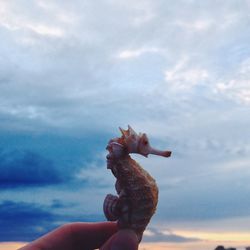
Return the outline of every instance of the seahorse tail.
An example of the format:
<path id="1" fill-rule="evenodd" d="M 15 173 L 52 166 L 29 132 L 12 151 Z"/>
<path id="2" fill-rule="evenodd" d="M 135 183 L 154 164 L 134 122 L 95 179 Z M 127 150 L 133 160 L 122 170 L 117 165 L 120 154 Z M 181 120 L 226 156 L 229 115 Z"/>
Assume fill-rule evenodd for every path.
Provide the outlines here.
<path id="1" fill-rule="evenodd" d="M 117 220 L 119 215 L 118 210 L 118 204 L 117 206 L 118 200 L 119 198 L 117 196 L 110 194 L 108 194 L 105 199 L 103 205 L 103 210 L 106 217 L 108 221 L 113 221 Z"/>

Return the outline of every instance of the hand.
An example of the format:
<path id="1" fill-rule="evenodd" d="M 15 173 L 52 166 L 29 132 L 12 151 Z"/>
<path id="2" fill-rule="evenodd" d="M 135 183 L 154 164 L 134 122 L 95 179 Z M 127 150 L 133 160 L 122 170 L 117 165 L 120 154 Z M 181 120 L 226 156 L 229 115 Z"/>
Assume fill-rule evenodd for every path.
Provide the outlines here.
<path id="1" fill-rule="evenodd" d="M 103 222 L 101 223 L 72 223 L 64 225 L 21 248 L 18 250 L 91 250 L 100 248 L 102 250 L 138 250 L 138 239 L 135 233 L 131 230 L 118 230 L 115 222 Z"/>

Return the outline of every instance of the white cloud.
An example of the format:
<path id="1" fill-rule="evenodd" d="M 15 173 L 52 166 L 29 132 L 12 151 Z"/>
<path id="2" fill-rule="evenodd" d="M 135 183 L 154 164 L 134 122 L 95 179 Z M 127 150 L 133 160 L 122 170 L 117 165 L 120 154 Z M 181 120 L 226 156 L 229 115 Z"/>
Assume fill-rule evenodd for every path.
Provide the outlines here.
<path id="1" fill-rule="evenodd" d="M 101 166 L 99 166 L 95 164 L 91 163 L 93 164 L 88 164 L 88 166 L 83 167 L 80 171 L 76 176 L 76 177 L 78 180 L 87 182 L 88 184 L 94 186 L 97 190 L 98 188 L 99 187 L 106 186 L 110 186 L 114 185 L 115 181 L 115 178 L 105 165 Z M 115 188 L 113 192 L 114 194 L 116 193 Z"/>
<path id="2" fill-rule="evenodd" d="M 1 112 L 6 114 L 10 114 L 10 115 L 24 118 L 29 119 L 35 119 L 40 117 L 41 118 L 43 117 L 43 113 L 42 110 L 38 110 L 37 108 L 32 106 L 28 106 L 22 107 L 23 106 L 10 107 L 2 106 L 0 109 Z"/>
<path id="3" fill-rule="evenodd" d="M 168 229 L 159 230 L 159 228 L 155 228 L 151 227 L 144 232 L 143 239 L 144 242 L 185 242 L 193 242 L 198 241 L 200 240 L 196 237 L 195 236 L 191 237 L 185 237 L 179 234 L 175 234 L 175 233 Z"/>
<path id="4" fill-rule="evenodd" d="M 36 33 L 40 35 L 49 36 L 61 37 L 64 35 L 64 31 L 59 27 L 55 27 L 49 26 L 45 24 L 40 23 L 34 24 L 35 23 L 21 22 L 14 23 L 7 21 L 1 21 L 1 25 L 11 31 L 25 30 L 29 30 Z"/>
<path id="5" fill-rule="evenodd" d="M 240 65 L 234 70 L 233 74 L 230 74 L 231 77 L 228 79 L 224 79 L 216 84 L 215 91 L 227 96 L 227 97 L 236 101 L 239 102 L 246 104 L 250 104 L 250 59 L 248 58 L 241 62 Z"/>
<path id="6" fill-rule="evenodd" d="M 85 165 L 76 173 L 75 178 L 81 182 L 81 181 L 85 182 L 89 185 L 94 187 L 94 188 L 98 190 L 100 186 L 101 187 L 112 187 L 114 190 L 114 195 L 115 193 L 114 185 L 115 181 L 115 178 L 112 173 L 109 169 L 107 169 L 106 163 L 106 159 L 107 151 L 103 151 L 103 152 L 95 154 L 95 160 L 94 158 L 92 162 L 87 162 L 89 163 Z M 101 162 L 105 162 L 103 163 L 98 163 L 98 161 Z"/>
<path id="7" fill-rule="evenodd" d="M 118 54 L 118 58 L 125 59 L 135 58 L 147 53 L 160 53 L 161 51 L 161 49 L 157 48 L 153 48 L 153 47 L 151 48 L 142 48 L 134 50 L 124 50 L 119 53 Z"/>
<path id="8" fill-rule="evenodd" d="M 57 27 L 52 27 L 41 24 L 35 25 L 31 24 L 27 24 L 26 27 L 37 33 L 41 35 L 45 35 L 58 37 L 62 37 L 64 35 L 64 31 L 61 29 Z"/>
<path id="9" fill-rule="evenodd" d="M 195 20 L 191 22 L 189 21 L 184 21 L 180 20 L 176 21 L 176 25 L 184 29 L 186 29 L 193 32 L 205 31 L 212 27 L 214 25 L 214 21 L 212 20 L 204 20 L 200 19 L 202 20 Z"/>
<path id="10" fill-rule="evenodd" d="M 209 74 L 207 70 L 199 67 L 190 65 L 190 60 L 189 62 L 188 58 L 185 57 L 178 62 L 171 68 L 166 70 L 165 73 L 165 79 L 168 84 L 169 87 L 175 90 L 187 90 L 197 85 L 204 84 L 209 78 Z"/>

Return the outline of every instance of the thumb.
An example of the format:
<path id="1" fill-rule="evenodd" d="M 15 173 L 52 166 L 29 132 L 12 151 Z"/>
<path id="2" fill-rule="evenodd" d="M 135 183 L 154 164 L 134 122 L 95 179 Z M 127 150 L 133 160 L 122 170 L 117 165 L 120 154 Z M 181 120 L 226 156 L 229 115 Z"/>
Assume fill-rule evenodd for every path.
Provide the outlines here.
<path id="1" fill-rule="evenodd" d="M 111 237 L 100 249 L 101 250 L 136 250 L 138 249 L 138 245 L 139 243 L 138 238 L 134 231 L 127 229 L 122 229 L 124 230 L 120 230 Z"/>

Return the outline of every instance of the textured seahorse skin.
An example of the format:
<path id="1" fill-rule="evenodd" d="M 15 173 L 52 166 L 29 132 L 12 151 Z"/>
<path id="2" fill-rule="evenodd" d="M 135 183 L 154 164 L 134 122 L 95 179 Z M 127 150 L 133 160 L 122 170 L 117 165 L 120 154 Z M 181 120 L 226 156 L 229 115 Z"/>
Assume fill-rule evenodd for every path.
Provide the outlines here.
<path id="1" fill-rule="evenodd" d="M 116 209 L 114 209 L 114 206 L 108 208 L 109 203 L 104 204 L 104 212 L 108 220 L 110 220 L 110 211 L 113 211 L 115 213 L 113 218 L 117 218 L 118 213 L 118 227 L 121 229 L 128 228 L 133 229 L 136 233 L 140 242 L 143 233 L 152 216 L 155 212 L 158 200 L 158 189 L 155 180 L 151 177 L 149 173 L 144 170 L 139 164 L 128 155 L 126 155 L 113 163 L 111 169 L 114 175 L 117 179 L 116 188 L 120 198 L 116 202 Z"/>
<path id="2" fill-rule="evenodd" d="M 135 153 L 140 154 L 146 157 L 150 154 L 166 157 L 170 157 L 172 151 L 162 151 L 151 147 L 146 134 L 144 133 L 137 134 L 129 125 L 127 130 L 120 129 L 122 136 L 118 138 L 110 139 L 106 149 L 110 152 L 107 156 L 107 168 L 110 169 L 117 180 L 115 186 L 118 197 L 110 194 L 106 196 L 103 207 L 106 218 L 112 221 L 117 220 L 119 230 L 127 228 L 134 230 L 138 237 L 139 242 L 141 241 L 143 233 L 151 218 L 155 212 L 158 201 L 158 188 L 155 181 L 148 172 L 143 169 L 137 162 L 130 157 L 129 153 Z"/>

